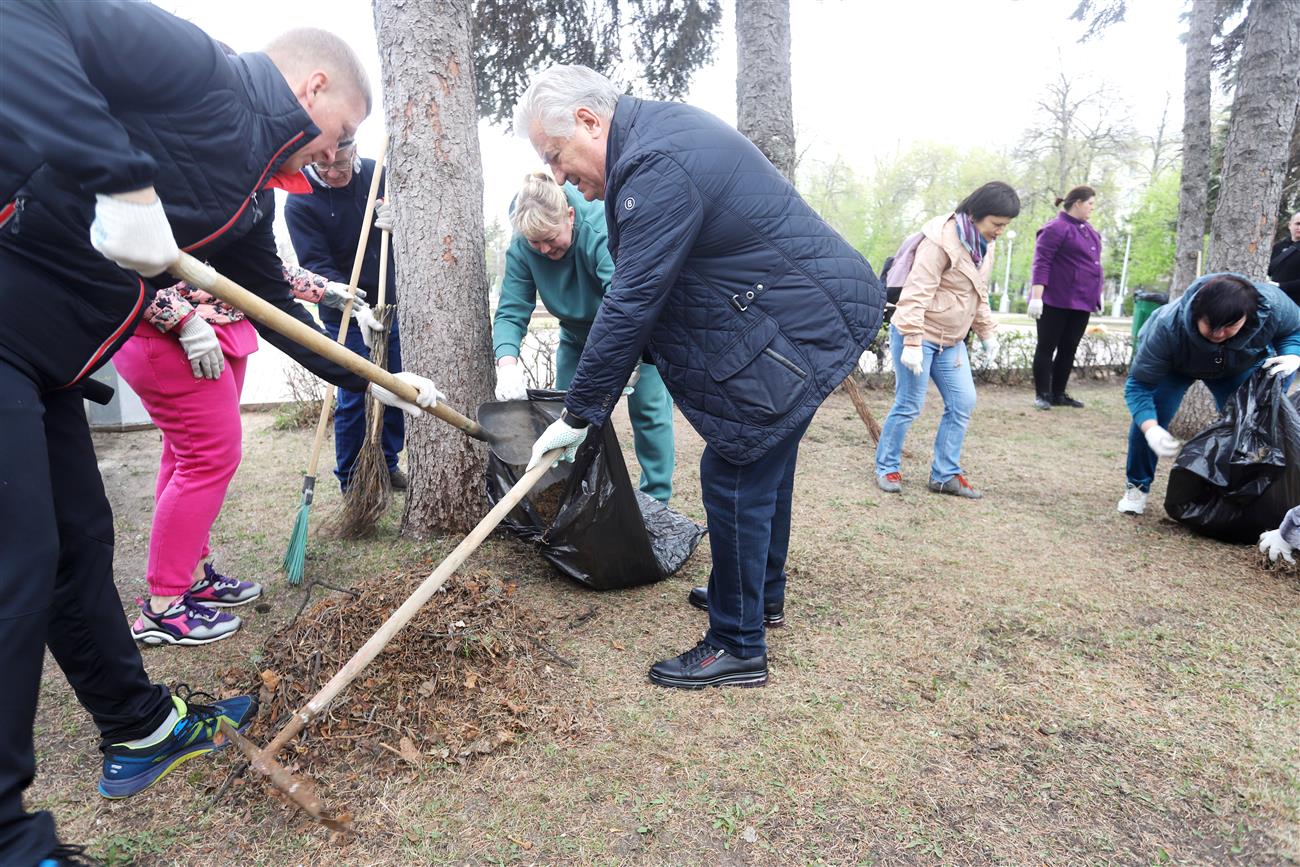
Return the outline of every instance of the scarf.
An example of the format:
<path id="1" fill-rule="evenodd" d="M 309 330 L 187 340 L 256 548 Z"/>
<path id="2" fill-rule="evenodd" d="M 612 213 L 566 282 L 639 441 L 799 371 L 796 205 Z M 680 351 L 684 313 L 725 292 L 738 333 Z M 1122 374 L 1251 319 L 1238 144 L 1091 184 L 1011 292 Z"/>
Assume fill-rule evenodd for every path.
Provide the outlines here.
<path id="1" fill-rule="evenodd" d="M 978 267 L 987 251 L 988 243 L 985 239 L 975 228 L 968 213 L 955 213 L 957 233 L 962 244 L 969 253 L 974 263 Z"/>

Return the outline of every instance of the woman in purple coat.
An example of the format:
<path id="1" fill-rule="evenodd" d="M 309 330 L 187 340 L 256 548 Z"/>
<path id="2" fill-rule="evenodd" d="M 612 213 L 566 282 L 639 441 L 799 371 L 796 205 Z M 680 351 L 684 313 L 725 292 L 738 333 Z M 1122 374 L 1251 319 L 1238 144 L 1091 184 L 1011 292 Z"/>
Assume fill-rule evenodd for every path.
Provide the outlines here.
<path id="1" fill-rule="evenodd" d="M 1055 204 L 1063 210 L 1038 231 L 1033 264 L 1031 296 L 1027 313 L 1037 321 L 1038 342 L 1033 363 L 1033 373 L 1036 393 L 1035 408 L 1048 411 L 1053 406 L 1083 407 L 1083 403 L 1070 397 L 1065 390 L 1072 368 L 1076 350 L 1088 324 L 1090 313 L 1100 306 L 1102 294 L 1101 235 L 1087 222 L 1095 207 L 1096 190 L 1088 186 L 1077 186 Z"/>

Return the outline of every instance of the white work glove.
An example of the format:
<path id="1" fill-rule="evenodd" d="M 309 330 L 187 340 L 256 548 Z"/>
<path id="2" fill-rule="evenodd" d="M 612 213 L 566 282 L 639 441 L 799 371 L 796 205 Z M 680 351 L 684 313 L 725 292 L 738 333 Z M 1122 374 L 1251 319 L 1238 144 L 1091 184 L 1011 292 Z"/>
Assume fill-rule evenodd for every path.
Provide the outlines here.
<path id="1" fill-rule="evenodd" d="M 381 334 L 384 330 L 383 323 L 373 315 L 371 308 L 363 302 L 354 302 L 352 315 L 359 329 L 362 340 L 367 348 L 371 348 L 374 336 Z"/>
<path id="2" fill-rule="evenodd" d="M 1280 355 L 1266 359 L 1262 367 L 1275 376 L 1290 376 L 1300 369 L 1300 355 Z"/>
<path id="3" fill-rule="evenodd" d="M 900 357 L 900 361 L 901 365 L 909 369 L 915 375 L 921 375 L 923 367 L 923 355 L 922 348 L 918 346 L 905 345 L 902 350 Z"/>
<path id="4" fill-rule="evenodd" d="M 373 223 L 373 228 L 390 232 L 394 231 L 393 218 L 393 211 L 390 205 L 385 201 L 381 201 L 376 208 Z"/>
<path id="5" fill-rule="evenodd" d="M 320 303 L 341 311 L 345 308 L 349 295 L 349 285 L 331 281 L 327 284 Z M 365 291 L 358 288 L 355 293 L 354 310 L 358 303 L 364 302 L 367 296 Z"/>
<path id="6" fill-rule="evenodd" d="M 495 396 L 498 401 L 521 400 L 527 399 L 527 389 L 523 367 L 516 358 L 511 362 L 497 364 Z M 504 356 L 501 361 L 506 361 Z"/>
<path id="7" fill-rule="evenodd" d="M 994 334 L 988 338 L 981 341 L 983 349 L 985 365 L 991 365 L 998 355 L 1000 344 L 998 337 Z"/>
<path id="8" fill-rule="evenodd" d="M 122 267 L 148 277 L 156 276 L 177 260 L 180 253 L 160 200 L 155 196 L 152 202 L 143 204 L 128 200 L 119 195 L 96 194 L 95 217 L 90 227 L 90 240 L 96 250 Z"/>
<path id="9" fill-rule="evenodd" d="M 557 448 L 565 448 L 563 455 L 558 459 L 552 462 L 552 466 L 557 466 L 560 460 L 573 462 L 578 447 L 585 439 L 588 433 L 589 427 L 573 428 L 561 417 L 550 425 L 535 442 L 526 470 L 530 470 L 538 464 L 545 453 Z"/>
<path id="10" fill-rule="evenodd" d="M 178 338 L 191 364 L 193 377 L 216 380 L 221 377 L 225 364 L 224 356 L 214 329 L 197 315 L 192 315 L 179 329 Z"/>
<path id="11" fill-rule="evenodd" d="M 1261 533 L 1258 546 L 1261 553 L 1266 554 L 1271 562 L 1277 562 L 1279 555 L 1286 563 L 1294 565 L 1296 561 L 1292 558 L 1293 547 L 1282 536 L 1280 529 Z"/>
<path id="12" fill-rule="evenodd" d="M 1039 320 L 1043 313 L 1043 302 L 1041 298 L 1032 298 L 1028 301 L 1027 314 L 1032 320 Z"/>
<path id="13" fill-rule="evenodd" d="M 1171 435 L 1167 430 L 1157 424 L 1144 431 L 1144 435 L 1151 450 L 1160 458 L 1174 458 L 1183 444 Z"/>
<path id="14" fill-rule="evenodd" d="M 373 383 L 369 386 L 370 393 L 382 404 L 400 409 L 413 417 L 422 416 L 424 408 L 433 408 L 443 396 L 436 388 L 433 382 L 429 379 L 410 372 L 400 372 L 394 376 L 403 382 L 416 388 L 418 392 L 416 403 L 409 402 L 383 387 Z"/>
<path id="15" fill-rule="evenodd" d="M 626 397 L 634 393 L 636 385 L 639 383 L 640 375 L 640 364 L 633 371 L 622 391 L 622 396 Z"/>

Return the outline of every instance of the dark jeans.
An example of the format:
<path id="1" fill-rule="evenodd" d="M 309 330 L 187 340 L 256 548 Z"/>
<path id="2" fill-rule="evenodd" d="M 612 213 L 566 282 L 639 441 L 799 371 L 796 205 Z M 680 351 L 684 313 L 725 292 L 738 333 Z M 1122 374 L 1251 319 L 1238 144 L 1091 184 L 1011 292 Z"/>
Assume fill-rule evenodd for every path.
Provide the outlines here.
<path id="1" fill-rule="evenodd" d="M 346 488 L 366 436 L 365 413 L 367 392 L 352 392 L 339 388 L 337 394 L 334 427 L 336 454 L 336 475 L 342 488 Z M 397 470 L 398 456 L 404 445 L 404 412 L 387 406 L 384 410 L 381 444 L 389 471 Z M 387 370 L 394 373 L 402 372 L 401 346 L 396 315 L 394 316 L 389 338 Z M 370 358 L 370 350 L 365 346 L 358 324 L 354 321 L 349 324 L 346 340 L 347 347 L 359 355 Z M 323 321 L 324 329 L 337 341 L 339 321 Z"/>
<path id="2" fill-rule="evenodd" d="M 712 553 L 712 568 L 708 586 L 710 626 L 705 640 L 743 659 L 766 653 L 763 620 L 764 605 L 784 604 L 786 574 L 784 569 L 789 545 L 793 482 L 799 443 L 810 422 L 806 422 L 753 463 L 740 467 L 728 462 L 707 445 L 701 458 L 700 479 Z"/>
<path id="3" fill-rule="evenodd" d="M 35 772 L 33 728 L 44 655 L 47 646 L 101 733 L 101 746 L 146 736 L 160 725 L 172 709 L 167 688 L 150 683 L 123 614 L 122 602 L 112 578 L 113 520 L 98 468 L 79 388 L 42 393 L 27 375 L 0 359 L 0 613 L 0 820 L 0 864 L 36 864 L 57 845 L 53 817 L 48 813 L 26 814 L 21 799 Z M 38 287 L 23 287 L 39 299 Z"/>
<path id="4" fill-rule="evenodd" d="M 1042 315 L 1037 323 L 1037 345 L 1032 367 L 1036 394 L 1042 395 L 1059 396 L 1064 393 L 1071 373 L 1077 348 L 1086 329 L 1090 316 L 1090 312 L 1056 307 L 1044 304 Z"/>

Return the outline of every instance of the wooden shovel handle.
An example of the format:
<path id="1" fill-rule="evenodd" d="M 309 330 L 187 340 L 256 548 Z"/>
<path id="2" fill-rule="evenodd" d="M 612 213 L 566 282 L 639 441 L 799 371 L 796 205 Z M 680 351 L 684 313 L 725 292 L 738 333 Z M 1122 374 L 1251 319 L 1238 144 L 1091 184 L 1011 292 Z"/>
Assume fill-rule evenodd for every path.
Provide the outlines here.
<path id="1" fill-rule="evenodd" d="M 174 275 L 232 305 L 250 317 L 338 365 L 412 403 L 416 403 L 418 391 L 389 372 L 332 340 L 323 333 L 298 320 L 218 273 L 213 268 L 183 252 L 169 269 Z M 488 437 L 479 424 L 439 401 L 433 408 L 425 410 L 474 438 L 487 442 Z"/>

